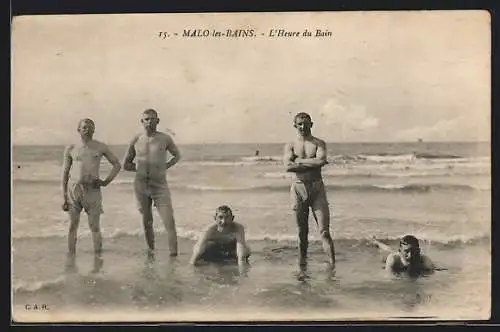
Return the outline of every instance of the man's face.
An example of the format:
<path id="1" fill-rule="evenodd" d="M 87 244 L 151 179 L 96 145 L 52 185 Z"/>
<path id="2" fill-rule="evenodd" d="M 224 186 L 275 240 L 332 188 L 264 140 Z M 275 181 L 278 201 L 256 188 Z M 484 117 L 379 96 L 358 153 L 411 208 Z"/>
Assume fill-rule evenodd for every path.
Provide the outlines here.
<path id="1" fill-rule="evenodd" d="M 233 222 L 234 217 L 231 213 L 226 211 L 223 212 L 218 210 L 215 216 L 215 221 L 219 230 L 221 230 Z"/>
<path id="2" fill-rule="evenodd" d="M 400 252 L 403 258 L 407 260 L 411 260 L 414 252 L 414 249 L 412 245 L 404 243 L 401 243 L 400 246 Z"/>
<path id="3" fill-rule="evenodd" d="M 142 115 L 141 122 L 146 130 L 156 130 L 157 125 L 159 122 L 159 118 L 154 114 L 153 114 L 146 113 Z"/>
<path id="4" fill-rule="evenodd" d="M 78 131 L 82 137 L 92 137 L 94 133 L 95 129 L 93 123 L 89 121 L 81 121 L 78 127 Z"/>
<path id="5" fill-rule="evenodd" d="M 307 118 L 297 117 L 294 122 L 294 126 L 297 130 L 300 136 L 309 136 L 311 133 L 312 122 L 308 119 Z"/>

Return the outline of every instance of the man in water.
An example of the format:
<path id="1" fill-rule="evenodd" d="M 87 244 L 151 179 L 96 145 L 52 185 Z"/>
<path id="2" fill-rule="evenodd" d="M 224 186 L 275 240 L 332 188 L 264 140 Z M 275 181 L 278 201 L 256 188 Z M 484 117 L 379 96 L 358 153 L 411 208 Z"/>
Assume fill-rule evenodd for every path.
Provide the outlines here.
<path id="1" fill-rule="evenodd" d="M 152 109 L 147 109 L 142 114 L 141 122 L 145 131 L 135 136 L 128 146 L 124 160 L 124 170 L 136 172 L 134 183 L 134 189 L 138 207 L 141 214 L 148 248 L 148 259 L 154 259 L 155 244 L 153 222 L 152 204 L 154 203 L 163 222 L 167 233 L 170 256 L 174 257 L 178 255 L 177 235 L 171 197 L 166 178 L 166 171 L 180 160 L 180 153 L 172 137 L 165 133 L 157 131 L 157 126 L 160 120 L 156 111 Z M 171 158 L 167 160 L 167 152 L 171 154 Z"/>
<path id="2" fill-rule="evenodd" d="M 75 266 L 77 232 L 79 224 L 81 211 L 85 210 L 88 216 L 89 226 L 91 230 L 94 249 L 94 267 L 93 272 L 98 272 L 103 265 L 102 254 L 102 238 L 100 228 L 100 216 L 103 212 L 101 187 L 107 186 L 117 175 L 121 168 L 119 160 L 111 151 L 106 144 L 93 139 L 96 124 L 90 119 L 86 118 L 79 121 L 77 130 L 80 135 L 80 142 L 68 145 L 64 152 L 62 184 L 63 200 L 62 209 L 68 213 L 70 218 L 70 224 L 68 236 L 68 257 L 67 268 L 72 270 Z M 112 169 L 106 179 L 101 180 L 99 171 L 101 159 L 103 156 L 111 163 Z"/>
<path id="3" fill-rule="evenodd" d="M 215 223 L 208 226 L 194 247 L 192 256 L 190 260 L 190 264 L 194 265 L 200 260 L 211 262 L 224 262 L 233 260 L 237 260 L 239 266 L 244 267 L 250 255 L 250 249 L 246 243 L 245 236 L 244 226 L 234 221 L 234 216 L 230 207 L 224 205 L 217 208 L 214 218 Z"/>
<path id="4" fill-rule="evenodd" d="M 394 273 L 402 273 L 406 272 L 410 275 L 418 275 L 424 273 L 432 272 L 436 269 L 432 261 L 428 256 L 421 254 L 421 252 L 418 239 L 412 235 L 405 235 L 400 241 L 398 251 L 396 252 L 389 246 L 373 238 L 371 241 L 381 249 L 390 252 L 385 261 L 385 270 Z"/>
<path id="5" fill-rule="evenodd" d="M 298 113 L 294 118 L 294 126 L 297 130 L 297 136 L 294 141 L 285 145 L 284 154 L 284 162 L 287 172 L 291 172 L 295 173 L 295 180 L 291 186 L 291 196 L 293 207 L 295 220 L 298 227 L 299 247 L 299 266 L 303 269 L 307 265 L 308 235 L 309 227 L 308 223 L 309 215 L 309 208 L 311 208 L 318 226 L 324 250 L 327 254 L 331 270 L 335 269 L 335 253 L 333 240 L 329 230 L 330 222 L 330 215 L 326 192 L 322 178 L 321 172 L 321 168 L 327 164 L 327 154 L 326 143 L 322 140 L 312 135 L 311 130 L 313 123 L 309 114 L 305 113 Z"/>

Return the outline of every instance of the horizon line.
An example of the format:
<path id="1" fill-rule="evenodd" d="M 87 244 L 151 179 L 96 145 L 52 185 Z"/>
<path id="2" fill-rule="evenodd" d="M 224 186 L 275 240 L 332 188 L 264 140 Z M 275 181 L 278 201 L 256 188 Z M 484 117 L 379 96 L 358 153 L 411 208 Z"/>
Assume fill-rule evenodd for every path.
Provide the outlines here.
<path id="1" fill-rule="evenodd" d="M 326 141 L 327 144 L 403 144 L 413 143 L 417 144 L 436 143 L 444 144 L 442 143 L 490 143 L 491 145 L 491 140 L 482 140 L 458 141 L 460 140 L 452 141 L 427 141 L 424 140 L 420 141 L 351 141 L 347 142 L 337 141 Z M 207 142 L 177 143 L 175 144 L 180 146 L 195 145 L 223 145 L 221 144 L 230 145 L 252 145 L 275 144 L 286 144 L 286 141 L 279 142 L 273 141 L 275 142 Z M 49 144 L 40 144 L 12 143 L 11 146 L 64 146 L 67 144 L 57 144 L 53 143 Z M 108 145 L 114 146 L 121 145 L 127 145 L 127 143 L 105 143 Z"/>

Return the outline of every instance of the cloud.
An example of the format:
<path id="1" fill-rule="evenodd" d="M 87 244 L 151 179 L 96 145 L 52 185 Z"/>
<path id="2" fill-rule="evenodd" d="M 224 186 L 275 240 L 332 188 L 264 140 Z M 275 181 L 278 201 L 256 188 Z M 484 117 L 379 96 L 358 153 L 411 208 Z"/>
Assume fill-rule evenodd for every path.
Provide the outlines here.
<path id="1" fill-rule="evenodd" d="M 12 133 L 12 140 L 13 144 L 58 144 L 54 142 L 59 142 L 59 143 L 67 141 L 69 139 L 68 134 L 57 130 L 39 127 L 21 126 L 23 127 L 13 128 Z"/>
<path id="2" fill-rule="evenodd" d="M 330 98 L 317 113 L 322 123 L 315 122 L 320 126 L 329 128 L 330 136 L 326 139 L 345 140 L 355 140 L 379 127 L 379 119 L 367 112 L 365 106 L 361 105 L 351 104 L 346 102 L 342 102 L 334 98 Z"/>
<path id="3" fill-rule="evenodd" d="M 486 118 L 482 123 L 479 118 L 472 119 L 469 117 L 463 116 L 459 116 L 454 118 L 441 120 L 431 125 L 418 126 L 401 130 L 396 134 L 395 139 L 403 141 L 414 141 L 420 138 L 424 140 L 433 141 L 451 141 L 468 140 L 472 141 L 483 140 L 489 140 L 490 136 L 489 126 L 489 122 Z"/>

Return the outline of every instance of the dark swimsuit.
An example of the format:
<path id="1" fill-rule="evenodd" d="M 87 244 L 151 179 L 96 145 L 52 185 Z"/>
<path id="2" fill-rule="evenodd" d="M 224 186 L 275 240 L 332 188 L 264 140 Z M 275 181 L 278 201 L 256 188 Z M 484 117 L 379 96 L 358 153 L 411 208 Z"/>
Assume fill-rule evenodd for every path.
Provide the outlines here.
<path id="1" fill-rule="evenodd" d="M 421 257 L 420 260 L 416 265 L 411 268 L 408 266 L 403 265 L 403 264 L 400 257 L 398 257 L 398 261 L 393 268 L 393 272 L 398 273 L 407 273 L 410 275 L 419 275 L 428 272 L 428 270 L 423 268 L 423 263 Z"/>
<path id="2" fill-rule="evenodd" d="M 235 260 L 237 259 L 236 248 L 236 239 L 224 244 L 218 243 L 209 243 L 206 249 L 201 257 L 204 261 L 211 262 L 225 262 Z"/>

